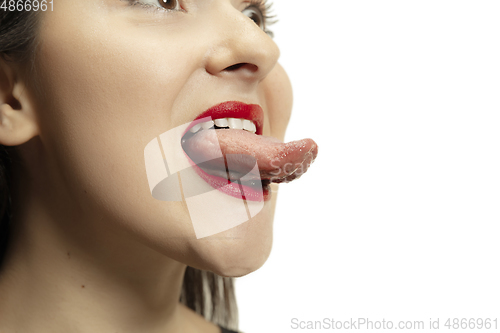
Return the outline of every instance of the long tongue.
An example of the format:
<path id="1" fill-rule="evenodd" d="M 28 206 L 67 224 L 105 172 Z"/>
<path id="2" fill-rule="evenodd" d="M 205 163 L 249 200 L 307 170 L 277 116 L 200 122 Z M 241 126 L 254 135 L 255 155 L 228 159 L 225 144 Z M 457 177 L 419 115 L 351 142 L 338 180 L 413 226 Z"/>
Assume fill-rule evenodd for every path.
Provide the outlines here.
<path id="1" fill-rule="evenodd" d="M 220 151 L 226 157 L 235 156 L 229 172 L 240 173 L 248 173 L 254 166 L 256 161 L 261 175 L 254 175 L 262 179 L 277 183 L 289 182 L 300 177 L 309 167 L 316 157 L 318 152 L 317 144 L 312 139 L 306 139 L 285 143 L 271 137 L 256 135 L 244 130 L 223 129 L 217 130 L 201 130 L 192 137 L 183 142 L 183 147 L 187 155 L 202 168 L 209 173 L 214 173 L 220 172 Z M 199 164 L 198 161 L 209 161 Z"/>

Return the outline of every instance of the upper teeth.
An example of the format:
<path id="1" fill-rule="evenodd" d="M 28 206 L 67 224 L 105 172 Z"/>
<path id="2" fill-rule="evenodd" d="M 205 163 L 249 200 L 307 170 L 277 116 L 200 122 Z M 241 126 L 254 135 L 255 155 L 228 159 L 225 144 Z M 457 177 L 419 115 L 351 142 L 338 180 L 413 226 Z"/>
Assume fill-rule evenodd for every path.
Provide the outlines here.
<path id="1" fill-rule="evenodd" d="M 195 133 L 202 129 L 209 129 L 214 127 L 214 125 L 221 128 L 240 129 L 248 131 L 255 134 L 256 132 L 256 125 L 251 121 L 246 119 L 230 118 L 223 118 L 219 119 L 214 120 L 216 121 L 211 120 L 207 122 L 197 124 L 190 129 L 190 132 Z"/>

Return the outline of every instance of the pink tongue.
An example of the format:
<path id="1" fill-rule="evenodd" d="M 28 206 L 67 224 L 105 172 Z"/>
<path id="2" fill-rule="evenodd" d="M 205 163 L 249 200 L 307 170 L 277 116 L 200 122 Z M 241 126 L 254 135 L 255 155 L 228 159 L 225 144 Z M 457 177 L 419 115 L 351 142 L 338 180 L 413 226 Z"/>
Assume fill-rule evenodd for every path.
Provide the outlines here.
<path id="1" fill-rule="evenodd" d="M 252 134 L 247 131 L 222 129 L 220 130 L 205 130 L 201 131 L 186 141 L 183 145 L 185 152 L 194 162 L 216 160 L 220 157 L 219 148 L 224 156 L 231 154 L 248 156 L 249 158 L 238 158 L 237 166 L 232 162 L 234 172 L 247 172 L 253 168 L 256 159 L 260 172 L 260 179 L 269 180 L 276 183 L 289 182 L 300 177 L 306 171 L 317 156 L 318 148 L 315 142 L 309 139 L 284 143 L 275 138 Z M 210 168 L 210 162 L 204 162 L 204 166 Z M 213 168 L 217 168 L 216 163 Z"/>

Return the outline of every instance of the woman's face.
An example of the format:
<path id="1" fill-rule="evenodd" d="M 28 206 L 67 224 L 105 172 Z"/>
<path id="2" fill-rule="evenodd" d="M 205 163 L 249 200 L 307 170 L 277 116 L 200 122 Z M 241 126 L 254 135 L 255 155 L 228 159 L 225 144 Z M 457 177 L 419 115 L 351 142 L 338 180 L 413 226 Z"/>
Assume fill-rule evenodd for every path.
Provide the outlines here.
<path id="1" fill-rule="evenodd" d="M 268 257 L 272 242 L 272 224 L 276 195 L 274 191 L 262 210 L 247 222 L 213 236 L 197 239 L 185 201 L 176 202 L 160 201 L 152 197 L 145 169 L 144 151 L 149 142 L 165 132 L 191 122 L 205 110 L 224 101 L 236 101 L 260 105 L 264 112 L 263 135 L 283 139 L 290 114 L 292 101 L 291 86 L 283 69 L 277 64 L 279 49 L 271 38 L 245 13 L 251 1 L 235 0 L 188 0 L 174 1 L 142 0 L 146 7 L 124 0 L 57 0 L 53 10 L 44 13 L 39 35 L 41 43 L 37 60 L 37 76 L 40 86 L 35 102 L 41 144 L 28 167 L 45 194 L 45 200 L 62 221 L 61 230 L 83 246 L 92 243 L 89 238 L 111 238 L 126 235 L 178 261 L 223 275 L 236 276 L 243 275 L 260 267 Z"/>

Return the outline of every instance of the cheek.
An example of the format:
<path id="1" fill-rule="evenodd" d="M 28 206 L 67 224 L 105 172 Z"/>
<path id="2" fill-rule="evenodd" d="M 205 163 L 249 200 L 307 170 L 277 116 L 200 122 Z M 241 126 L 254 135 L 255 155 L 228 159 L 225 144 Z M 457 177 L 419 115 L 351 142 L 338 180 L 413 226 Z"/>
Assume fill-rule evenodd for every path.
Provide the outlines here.
<path id="1" fill-rule="evenodd" d="M 71 135 L 92 135 L 87 139 L 93 139 L 97 134 L 105 136 L 113 131 L 113 137 L 120 136 L 124 139 L 157 132 L 166 128 L 172 122 L 170 109 L 190 71 L 189 65 L 186 60 L 182 61 L 172 50 L 176 48 L 175 40 L 165 42 L 170 48 L 158 44 L 154 37 L 146 38 L 141 34 L 125 31 L 117 34 L 117 28 L 106 25 L 86 29 L 84 24 L 75 24 L 79 27 L 71 30 L 72 34 L 56 33 L 57 27 L 48 27 L 42 34 L 42 43 L 39 60 L 41 75 L 44 79 L 44 89 L 49 98 L 49 109 L 44 111 L 44 118 L 51 117 L 51 123 L 45 123 L 49 130 L 62 128 L 72 132 Z M 80 38 L 76 40 L 73 36 L 76 29 Z M 81 125 L 88 125 L 94 131 L 89 131 Z M 98 35 L 87 30 L 100 30 Z"/>
<path id="2" fill-rule="evenodd" d="M 293 96 L 291 83 L 288 76 L 282 66 L 278 63 L 275 67 L 262 83 L 263 88 L 265 92 L 266 104 L 269 111 L 269 124 L 272 131 L 268 134 L 283 140 L 290 119 L 293 103 Z"/>
<path id="3" fill-rule="evenodd" d="M 170 235 L 186 236 L 186 231 L 191 231 L 182 223 L 185 210 L 182 203 L 164 203 L 152 199 L 144 166 L 144 147 L 155 137 L 171 128 L 177 120 L 173 119 L 172 106 L 191 70 L 186 60 L 178 59 L 177 55 L 151 38 L 139 38 L 137 33 L 111 29 L 109 23 L 100 25 L 100 21 L 85 24 L 85 19 L 77 20 L 75 15 L 70 15 L 76 22 L 69 22 L 63 18 L 54 19 L 58 24 L 46 24 L 40 35 L 42 42 L 38 58 L 38 74 L 42 82 L 39 111 L 41 138 L 51 163 L 47 182 L 64 184 L 64 188 L 56 189 L 85 209 L 90 214 L 99 214 L 147 232 L 156 233 L 160 230 L 147 227 L 148 223 L 155 224 L 154 219 L 148 220 L 148 212 L 155 211 L 176 226 L 169 230 Z M 171 40 L 170 48 L 175 49 L 176 40 Z M 142 225 L 137 227 L 137 221 L 141 221 Z"/>
<path id="4" fill-rule="evenodd" d="M 81 19 L 70 13 L 69 17 L 77 22 L 69 22 L 63 18 L 53 17 L 41 32 L 42 43 L 39 58 L 39 71 L 43 84 L 42 89 L 45 94 L 43 109 L 40 113 L 42 136 L 53 141 L 63 139 L 69 148 L 86 150 L 96 158 L 101 158 L 103 154 L 112 158 L 130 161 L 141 154 L 146 144 L 154 137 L 169 128 L 173 122 L 170 110 L 190 70 L 186 61 L 182 62 L 174 52 L 176 40 L 164 41 L 170 45 L 170 52 L 165 45 L 158 45 L 157 39 L 144 32 L 140 34 L 129 27 L 128 30 L 113 22 L 103 22 L 98 18 L 86 24 L 85 20 L 93 20 L 92 16 Z"/>

